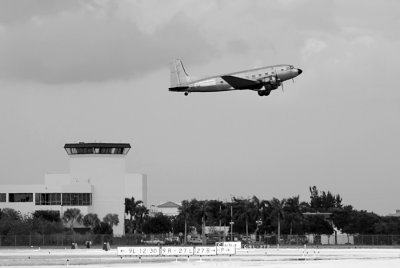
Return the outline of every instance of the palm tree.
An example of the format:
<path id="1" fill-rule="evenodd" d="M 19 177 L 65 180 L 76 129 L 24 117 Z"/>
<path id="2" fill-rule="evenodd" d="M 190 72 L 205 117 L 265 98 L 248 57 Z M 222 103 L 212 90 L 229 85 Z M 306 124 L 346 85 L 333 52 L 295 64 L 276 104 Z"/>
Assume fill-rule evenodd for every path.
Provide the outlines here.
<path id="1" fill-rule="evenodd" d="M 200 201 L 200 207 L 198 211 L 198 217 L 202 218 L 201 219 L 202 235 L 202 244 L 204 245 L 206 244 L 205 229 L 207 217 L 207 211 L 209 210 L 207 201 Z"/>
<path id="2" fill-rule="evenodd" d="M 67 209 L 64 213 L 63 218 L 64 223 L 69 223 L 70 227 L 70 230 L 73 231 L 73 226 L 75 222 L 81 224 L 83 220 L 83 217 L 79 209 L 75 208 L 69 208 L 71 209 Z"/>
<path id="3" fill-rule="evenodd" d="M 239 220 L 244 220 L 245 222 L 246 236 L 248 239 L 249 235 L 249 222 L 250 220 L 255 222 L 256 218 L 257 218 L 259 201 L 257 197 L 253 196 L 253 198 L 251 199 L 243 199 L 233 198 L 234 203 L 236 203 L 236 209 L 237 213 L 236 214 Z"/>
<path id="4" fill-rule="evenodd" d="M 283 209 L 286 202 L 286 199 L 278 200 L 280 199 L 275 198 L 271 199 L 273 200 L 267 201 L 267 205 L 270 207 L 271 211 L 271 217 L 276 218 L 277 218 L 278 232 L 278 238 L 277 236 L 278 241 L 277 243 L 279 247 L 280 239 L 280 233 L 281 229 L 280 222 L 282 218 L 283 220 L 284 215 L 284 211 Z"/>
<path id="5" fill-rule="evenodd" d="M 302 214 L 300 210 L 300 207 L 299 196 L 295 196 L 287 199 L 283 209 L 284 211 L 286 221 L 287 220 L 290 225 L 290 235 L 292 235 L 293 231 L 293 223 L 300 221 L 302 218 Z"/>
<path id="6" fill-rule="evenodd" d="M 129 221 L 131 225 L 133 222 L 133 217 L 135 216 L 135 212 L 138 206 L 142 204 L 143 202 L 140 200 L 136 201 L 134 197 L 129 198 L 125 198 L 125 214 L 129 214 L 130 215 L 130 219 Z M 132 233 L 132 229 L 131 227 L 129 231 Z"/>
<path id="7" fill-rule="evenodd" d="M 100 221 L 97 214 L 89 213 L 83 217 L 83 224 L 88 227 L 90 227 L 91 232 L 93 232 L 93 229 L 100 224 Z"/>
<path id="8" fill-rule="evenodd" d="M 253 196 L 251 200 L 252 203 L 254 207 L 253 210 L 253 214 L 252 216 L 256 223 L 256 228 L 254 232 L 255 237 L 257 242 L 257 234 L 260 229 L 260 228 L 264 222 L 263 220 L 265 217 L 265 202 L 263 199 L 262 201 L 260 200 L 255 196 Z M 260 240 L 261 242 L 261 237 Z"/>
<path id="9" fill-rule="evenodd" d="M 135 227 L 130 229 L 130 232 L 134 231 L 135 233 L 138 231 L 140 223 L 141 222 L 137 222 L 144 219 L 142 214 L 147 212 L 146 216 L 148 214 L 148 210 L 143 206 L 143 201 L 139 200 L 136 201 L 134 197 L 129 198 L 125 198 L 125 214 L 129 214 L 130 216 L 130 224 L 133 224 L 134 219 L 135 221 Z M 145 209 L 142 208 L 144 207 Z"/>
<path id="10" fill-rule="evenodd" d="M 139 232 L 140 234 L 142 231 L 142 227 L 144 219 L 144 217 L 148 215 L 149 214 L 149 210 L 142 204 L 136 207 L 134 216 L 136 224 L 135 233 Z"/>
<path id="11" fill-rule="evenodd" d="M 186 246 L 187 240 L 187 226 L 188 218 L 190 214 L 190 204 L 188 200 L 183 200 L 181 206 L 179 208 L 180 214 L 183 214 L 184 218 L 184 243 Z"/>
<path id="12" fill-rule="evenodd" d="M 114 225 L 118 225 L 119 223 L 118 215 L 116 214 L 112 214 L 110 213 L 104 216 L 106 217 L 103 218 L 103 222 L 104 222 L 108 224 L 113 228 Z"/>
<path id="13" fill-rule="evenodd" d="M 226 203 L 221 202 L 219 208 L 219 212 L 218 210 L 217 216 L 219 223 L 221 234 L 222 236 L 223 234 L 223 241 L 225 241 L 225 228 L 230 211 Z M 222 225 L 222 221 L 224 225 L 224 229 L 221 229 Z M 224 231 L 221 231 L 222 230 Z"/>
<path id="14" fill-rule="evenodd" d="M 264 200 L 261 200 L 259 204 L 258 216 L 258 220 L 261 220 L 261 224 L 258 226 L 256 227 L 258 228 L 260 232 L 264 232 L 264 240 L 265 238 L 267 233 L 271 232 L 271 209 L 268 205 L 268 201 Z"/>

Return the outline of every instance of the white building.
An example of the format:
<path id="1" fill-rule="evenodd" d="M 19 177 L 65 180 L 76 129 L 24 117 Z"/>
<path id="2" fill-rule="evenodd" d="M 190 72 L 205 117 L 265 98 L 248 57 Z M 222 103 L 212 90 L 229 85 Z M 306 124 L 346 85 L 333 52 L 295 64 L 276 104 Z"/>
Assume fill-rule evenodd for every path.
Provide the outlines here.
<path id="1" fill-rule="evenodd" d="M 150 214 L 154 216 L 157 213 L 162 213 L 163 215 L 170 216 L 177 216 L 179 213 L 179 209 L 181 205 L 178 203 L 170 201 L 166 201 L 168 202 L 164 202 L 156 206 L 152 205 L 150 209 Z"/>
<path id="2" fill-rule="evenodd" d="M 0 185 L 0 208 L 12 208 L 24 214 L 32 213 L 37 210 L 59 210 L 62 217 L 64 211 L 70 208 L 78 208 L 83 215 L 90 213 L 96 213 L 101 220 L 108 213 L 117 214 L 120 223 L 113 228 L 114 235 L 122 235 L 124 228 L 124 199 L 133 197 L 137 200 L 142 200 L 147 206 L 147 179 L 145 174 L 127 174 L 125 157 L 131 148 L 130 144 L 118 143 L 79 143 L 75 144 L 66 144 L 64 147 L 69 156 L 70 168 L 70 174 L 46 174 L 42 185 Z"/>

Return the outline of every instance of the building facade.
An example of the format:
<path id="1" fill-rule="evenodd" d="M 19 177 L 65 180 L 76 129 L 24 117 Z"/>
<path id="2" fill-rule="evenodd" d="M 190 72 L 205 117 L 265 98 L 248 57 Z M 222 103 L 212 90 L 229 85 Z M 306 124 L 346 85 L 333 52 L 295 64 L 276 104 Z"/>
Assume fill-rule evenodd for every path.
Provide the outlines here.
<path id="1" fill-rule="evenodd" d="M 163 215 L 170 216 L 177 216 L 179 213 L 180 203 L 173 202 L 171 201 L 166 201 L 168 202 L 164 202 L 156 206 L 152 205 L 150 209 L 150 215 L 153 216 L 158 213 L 162 213 Z"/>
<path id="2" fill-rule="evenodd" d="M 133 197 L 137 200 L 141 200 L 147 206 L 147 177 L 143 174 L 126 174 L 126 156 L 131 148 L 130 144 L 120 143 L 77 143 L 75 144 L 65 144 L 65 149 L 69 157 L 70 173 L 66 174 L 45 174 L 44 184 L 36 185 L 0 185 L 0 208 L 12 208 L 26 214 L 32 213 L 37 210 L 59 210 L 61 217 L 68 208 L 78 208 L 83 215 L 90 213 L 96 213 L 100 220 L 108 213 L 117 214 L 119 219 L 119 224 L 113 227 L 114 235 L 122 235 L 124 230 L 124 199 Z"/>

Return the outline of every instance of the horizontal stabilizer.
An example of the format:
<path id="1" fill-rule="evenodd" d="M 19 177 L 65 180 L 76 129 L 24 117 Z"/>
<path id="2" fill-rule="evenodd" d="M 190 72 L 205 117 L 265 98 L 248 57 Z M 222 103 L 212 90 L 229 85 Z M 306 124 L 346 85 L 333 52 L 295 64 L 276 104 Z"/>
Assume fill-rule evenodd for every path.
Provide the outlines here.
<path id="1" fill-rule="evenodd" d="M 261 83 L 258 81 L 251 80 L 237 77 L 236 76 L 232 76 L 226 75 L 228 76 L 221 76 L 221 78 L 234 88 L 237 89 L 249 89 L 256 88 L 261 86 Z"/>
<path id="2" fill-rule="evenodd" d="M 169 91 L 181 92 L 184 92 L 190 87 L 186 86 L 179 86 L 175 87 L 171 87 L 170 86 Z"/>

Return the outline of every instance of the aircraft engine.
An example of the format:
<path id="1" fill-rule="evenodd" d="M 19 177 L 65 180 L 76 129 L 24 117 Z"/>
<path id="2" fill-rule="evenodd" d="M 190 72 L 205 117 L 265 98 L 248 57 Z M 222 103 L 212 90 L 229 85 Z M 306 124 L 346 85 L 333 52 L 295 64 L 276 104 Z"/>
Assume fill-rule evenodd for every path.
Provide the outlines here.
<path id="1" fill-rule="evenodd" d="M 281 84 L 281 83 L 277 77 L 275 76 L 270 76 L 272 77 L 268 77 L 265 81 L 264 79 L 264 87 L 266 91 L 269 91 L 277 89 Z"/>
<path id="2" fill-rule="evenodd" d="M 280 82 L 274 84 L 268 83 L 264 84 L 264 86 L 265 90 L 269 91 L 277 89 L 280 85 Z"/>

